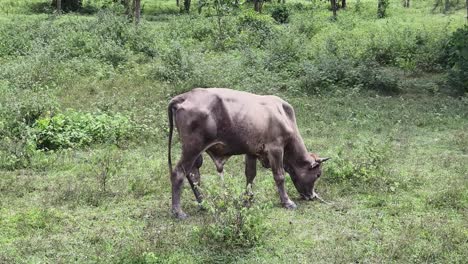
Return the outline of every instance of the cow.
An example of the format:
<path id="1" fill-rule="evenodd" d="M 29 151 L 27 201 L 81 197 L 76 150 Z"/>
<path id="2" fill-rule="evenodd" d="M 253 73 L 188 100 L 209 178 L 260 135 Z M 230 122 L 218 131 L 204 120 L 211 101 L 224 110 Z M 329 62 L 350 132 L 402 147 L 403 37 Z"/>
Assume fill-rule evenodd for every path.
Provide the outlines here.
<path id="1" fill-rule="evenodd" d="M 309 153 L 306 148 L 297 126 L 293 107 L 285 101 L 276 96 L 265 95 L 265 96 L 223 88 L 197 88 L 172 98 L 168 106 L 169 131 L 168 150 L 168 162 L 172 187 L 172 213 L 177 218 L 183 219 L 188 216 L 182 211 L 180 203 L 181 191 L 184 179 L 187 178 L 197 201 L 201 204 L 202 198 L 198 186 L 200 179 L 199 169 L 203 164 L 202 153 L 206 152 L 214 162 L 218 172 L 222 175 L 225 162 L 233 155 L 245 155 L 245 173 L 247 180 L 247 189 L 249 191 L 256 175 L 256 164 L 257 158 L 265 168 L 271 168 L 282 206 L 289 209 L 297 208 L 295 204 L 289 197 L 284 186 L 285 176 L 285 170 L 290 176 L 294 185 L 302 198 L 309 200 L 316 198 L 321 199 L 316 193 L 314 187 L 317 180 L 321 175 L 321 164 L 329 158 L 320 158 L 315 154 Z M 171 153 L 172 138 L 174 123 L 178 131 L 182 147 L 181 157 L 174 169 L 172 168 Z"/>

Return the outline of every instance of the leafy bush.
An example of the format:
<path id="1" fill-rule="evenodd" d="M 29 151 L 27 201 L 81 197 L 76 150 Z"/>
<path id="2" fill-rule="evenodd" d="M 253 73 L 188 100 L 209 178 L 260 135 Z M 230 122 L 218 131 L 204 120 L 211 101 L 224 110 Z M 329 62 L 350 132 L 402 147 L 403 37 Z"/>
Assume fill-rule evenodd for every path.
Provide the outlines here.
<path id="1" fill-rule="evenodd" d="M 167 82 L 178 82 L 183 81 L 189 78 L 192 74 L 194 70 L 194 66 L 192 61 L 186 50 L 178 43 L 173 43 L 173 47 L 165 51 L 162 55 L 162 63 L 156 66 L 154 74 L 156 78 L 160 79 Z"/>
<path id="2" fill-rule="evenodd" d="M 268 42 L 267 51 L 268 49 L 268 55 L 265 60 L 265 67 L 270 70 L 275 71 L 280 71 L 289 72 L 293 74 L 298 74 L 300 67 L 300 62 L 303 61 L 306 56 L 305 51 L 301 44 L 304 39 L 297 37 L 291 37 L 295 32 L 288 31 L 276 34 L 275 37 Z"/>
<path id="3" fill-rule="evenodd" d="M 468 93 L 468 26 L 465 25 L 464 27 L 459 29 L 454 32 L 450 38 L 448 48 L 447 46 L 448 59 L 448 63 L 450 68 L 448 74 L 448 83 L 453 89 L 463 93 Z"/>
<path id="4" fill-rule="evenodd" d="M 273 23 L 270 17 L 258 14 L 256 11 L 249 10 L 244 12 L 238 16 L 238 28 L 239 38 L 246 44 L 253 47 L 263 47 L 268 40 L 274 35 Z"/>
<path id="5" fill-rule="evenodd" d="M 47 62 L 53 65 L 60 61 L 77 57 L 98 59 L 103 62 L 117 66 L 130 60 L 133 55 L 142 55 L 151 58 L 155 56 L 157 52 L 154 44 L 155 36 L 148 25 L 144 23 L 135 28 L 126 18 L 109 10 L 99 11 L 96 18 L 90 19 L 79 18 L 73 19 L 58 19 L 53 17 L 49 20 L 34 20 L 18 23 L 14 21 L 0 25 L 0 38 L 7 40 L 0 44 L 0 55 L 22 55 L 33 54 L 37 57 L 43 56 L 48 58 Z"/>
<path id="6" fill-rule="evenodd" d="M 203 242 L 226 248 L 248 248 L 253 247 L 261 243 L 267 230 L 262 211 L 258 206 L 254 206 L 248 207 L 244 206 L 246 197 L 244 197 L 234 190 L 227 188 L 224 190 L 215 190 L 203 189 L 209 193 L 203 205 L 209 212 L 212 223 L 203 226 L 194 230 L 198 238 Z"/>
<path id="7" fill-rule="evenodd" d="M 54 96 L 46 91 L 16 90 L 0 84 L 0 168 L 9 169 L 21 168 L 28 166 L 32 157 L 35 153 L 35 145 L 32 136 L 33 132 L 31 128 L 38 118 L 46 113 L 54 111 L 57 107 L 57 103 Z"/>
<path id="8" fill-rule="evenodd" d="M 275 21 L 282 24 L 284 23 L 288 23 L 289 21 L 289 17 L 290 15 L 289 10 L 286 5 L 278 5 L 280 6 L 275 6 L 275 8 L 273 10 L 271 15 Z"/>
<path id="9" fill-rule="evenodd" d="M 34 125 L 34 138 L 38 149 L 49 150 L 86 146 L 95 143 L 119 143 L 120 141 L 130 137 L 132 132 L 132 123 L 128 118 L 120 114 L 111 115 L 104 113 L 85 113 L 77 111 L 69 111 L 50 117 L 45 117 L 37 120 Z"/>
<path id="10" fill-rule="evenodd" d="M 354 150 L 352 152 L 346 152 L 344 148 L 339 149 L 336 158 L 334 157 L 334 161 L 325 167 L 327 177 L 323 180 L 335 183 L 345 183 L 351 186 L 356 186 L 371 185 L 377 188 L 381 191 L 394 191 L 401 184 L 390 177 L 387 166 L 388 160 L 390 153 L 390 148 L 389 143 L 377 143 L 373 141 L 364 141 L 366 142 L 352 143 L 348 146 Z"/>
<path id="11" fill-rule="evenodd" d="M 347 59 L 341 59 L 334 57 L 320 58 L 317 62 L 305 61 L 303 64 L 303 71 L 301 83 L 302 90 L 309 93 L 317 93 L 327 91 L 332 91 L 338 88 L 360 88 L 378 91 L 386 93 L 396 93 L 400 91 L 398 79 L 390 70 L 383 69 L 375 62 L 370 61 L 360 62 L 354 62 Z"/>

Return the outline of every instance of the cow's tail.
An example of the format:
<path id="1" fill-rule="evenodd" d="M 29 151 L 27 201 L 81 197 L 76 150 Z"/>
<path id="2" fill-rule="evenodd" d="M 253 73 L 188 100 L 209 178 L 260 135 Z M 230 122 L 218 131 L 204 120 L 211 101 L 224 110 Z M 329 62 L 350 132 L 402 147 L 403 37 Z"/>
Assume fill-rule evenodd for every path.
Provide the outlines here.
<path id="1" fill-rule="evenodd" d="M 168 163 L 170 175 L 172 174 L 172 169 L 171 150 L 172 138 L 174 125 L 173 120 L 173 113 L 174 107 L 177 102 L 175 100 L 171 100 L 168 106 L 168 112 L 169 130 L 168 149 Z"/>

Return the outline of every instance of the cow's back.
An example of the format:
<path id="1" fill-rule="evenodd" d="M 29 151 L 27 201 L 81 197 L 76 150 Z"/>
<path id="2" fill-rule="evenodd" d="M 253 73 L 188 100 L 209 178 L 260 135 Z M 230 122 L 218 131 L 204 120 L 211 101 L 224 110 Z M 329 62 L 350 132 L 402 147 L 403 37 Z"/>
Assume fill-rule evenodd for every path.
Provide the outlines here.
<path id="1" fill-rule="evenodd" d="M 236 145 L 235 148 L 240 148 L 236 152 L 242 152 L 243 149 L 257 147 L 256 145 L 285 139 L 295 134 L 297 128 L 295 123 L 294 112 L 288 103 L 276 96 L 263 96 L 250 93 L 222 88 L 197 88 L 172 99 L 178 101 L 178 114 L 183 114 L 182 121 L 179 117 L 178 128 L 186 130 L 186 134 L 192 133 L 196 130 L 213 140 L 218 140 L 228 145 Z"/>

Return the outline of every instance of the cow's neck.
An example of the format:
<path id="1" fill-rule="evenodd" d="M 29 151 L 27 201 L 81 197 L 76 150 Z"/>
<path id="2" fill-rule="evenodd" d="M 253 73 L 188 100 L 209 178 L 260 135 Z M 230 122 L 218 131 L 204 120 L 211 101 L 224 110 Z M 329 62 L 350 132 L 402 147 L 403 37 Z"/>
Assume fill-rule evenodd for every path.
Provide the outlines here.
<path id="1" fill-rule="evenodd" d="M 296 136 L 287 146 L 285 149 L 284 160 L 292 167 L 296 167 L 300 165 L 300 164 L 304 164 L 304 162 L 310 160 L 310 156 L 301 137 L 300 136 Z"/>

